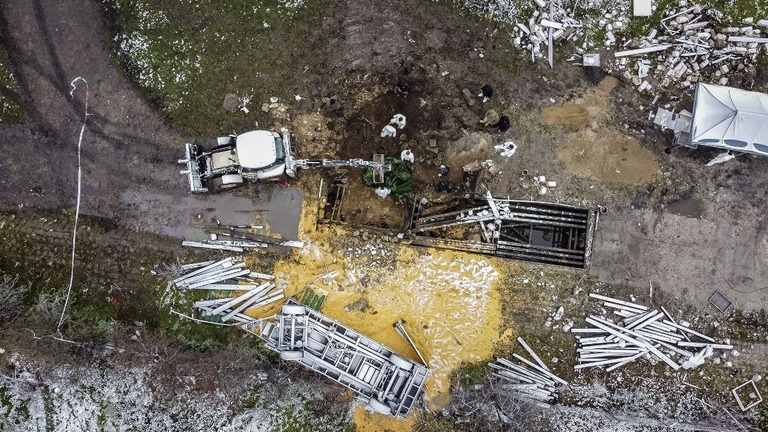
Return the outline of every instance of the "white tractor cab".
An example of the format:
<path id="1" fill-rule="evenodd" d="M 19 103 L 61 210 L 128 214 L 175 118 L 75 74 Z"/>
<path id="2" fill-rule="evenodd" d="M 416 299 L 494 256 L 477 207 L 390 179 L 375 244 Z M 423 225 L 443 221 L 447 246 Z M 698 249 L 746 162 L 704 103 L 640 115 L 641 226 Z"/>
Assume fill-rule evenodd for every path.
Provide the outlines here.
<path id="1" fill-rule="evenodd" d="M 361 159 L 341 160 L 295 160 L 292 153 L 290 132 L 284 127 L 279 133 L 261 130 L 247 132 L 240 135 L 231 135 L 217 138 L 217 145 L 209 151 L 205 151 L 200 145 L 186 143 L 186 158 L 177 161 L 187 166 L 180 174 L 187 175 L 191 192 L 203 193 L 212 190 L 233 188 L 242 185 L 245 180 L 275 181 L 280 179 L 285 175 L 295 177 L 297 168 L 305 169 L 319 167 L 365 167 L 373 169 L 383 178 L 384 173 L 391 170 L 391 165 L 384 163 L 383 155 L 375 161 L 365 161 Z"/>
<path id="2" fill-rule="evenodd" d="M 178 161 L 188 166 L 182 173 L 188 175 L 191 192 L 207 192 L 211 189 L 226 189 L 241 185 L 246 180 L 276 180 L 285 175 L 296 176 L 291 163 L 291 143 L 289 131 L 284 128 L 281 133 L 259 130 L 247 132 L 240 135 L 233 135 L 217 138 L 217 146 L 206 152 L 200 145 L 186 143 L 186 158 Z"/>

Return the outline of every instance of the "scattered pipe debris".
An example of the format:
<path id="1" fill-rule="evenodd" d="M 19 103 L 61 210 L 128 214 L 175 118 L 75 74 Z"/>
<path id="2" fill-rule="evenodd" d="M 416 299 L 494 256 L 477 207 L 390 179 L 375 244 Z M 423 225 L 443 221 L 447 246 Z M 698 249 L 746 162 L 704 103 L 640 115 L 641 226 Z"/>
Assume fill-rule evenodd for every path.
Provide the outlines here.
<path id="1" fill-rule="evenodd" d="M 593 315 L 585 319 L 592 328 L 572 328 L 569 332 L 590 335 L 585 337 L 578 336 L 578 356 L 576 370 L 593 367 L 606 367 L 606 371 L 612 371 L 642 357 L 650 358 L 654 357 L 666 363 L 676 371 L 680 368 L 691 369 L 703 364 L 704 359 L 711 356 L 713 350 L 732 350 L 733 346 L 729 344 L 719 344 L 712 338 L 675 322 L 666 310 L 649 310 L 646 306 L 592 293 L 589 296 L 603 302 L 605 306 L 614 309 L 613 314 L 621 317 L 621 325 L 604 318 Z M 688 335 L 704 340 L 704 342 L 688 341 Z M 675 358 L 683 359 L 682 365 L 678 363 Z M 690 348 L 699 349 L 693 353 Z"/>
<path id="2" fill-rule="evenodd" d="M 544 57 L 542 43 L 547 47 L 547 58 L 549 65 L 553 68 L 553 52 L 555 43 L 561 41 L 573 41 L 584 36 L 582 21 L 573 18 L 573 10 L 566 10 L 559 1 L 546 2 L 543 0 L 535 0 L 535 9 L 527 23 L 517 21 L 513 30 L 512 39 L 514 44 L 531 52 L 531 60 L 535 62 L 536 60 Z"/>
<path id="3" fill-rule="evenodd" d="M 722 14 L 714 9 L 706 9 L 697 5 L 688 7 L 686 1 L 681 1 L 679 8 L 660 20 L 660 26 L 651 30 L 648 35 L 619 42 L 612 34 L 612 30 L 624 27 L 628 22 L 627 17 L 620 13 L 618 17 L 608 12 L 599 23 L 606 32 L 606 46 L 618 46 L 623 49 L 613 53 L 616 61 L 609 65 L 603 65 L 607 72 L 621 74 L 640 91 L 655 93 L 654 88 L 665 89 L 673 85 L 682 90 L 693 89 L 697 82 L 708 82 L 726 86 L 730 80 L 729 75 L 735 72 L 754 73 L 758 55 L 762 52 L 768 52 L 768 38 L 762 37 L 768 30 L 768 20 L 758 20 L 755 25 L 752 17 L 743 20 L 744 27 L 729 27 L 717 29 L 713 23 Z"/>
<path id="4" fill-rule="evenodd" d="M 242 256 L 235 256 L 216 261 L 207 261 L 198 263 L 186 264 L 179 269 L 184 273 L 171 281 L 178 289 L 220 291 L 235 291 L 244 293 L 235 297 L 225 297 L 203 300 L 195 302 L 195 307 L 202 312 L 204 316 L 214 316 L 222 322 L 233 320 L 239 323 L 251 323 L 256 320 L 243 313 L 249 308 L 264 306 L 280 300 L 285 297 L 282 289 L 276 289 L 276 284 L 272 283 L 274 276 L 251 271 L 242 260 Z M 256 279 L 266 280 L 266 282 L 257 282 Z"/>
<path id="5" fill-rule="evenodd" d="M 514 358 L 518 360 L 523 364 L 516 364 L 504 358 L 497 358 L 497 362 L 488 363 L 493 370 L 493 375 L 511 383 L 509 388 L 527 398 L 545 402 L 555 401 L 558 388 L 569 385 L 568 383 L 554 374 L 539 357 L 525 342 L 522 338 L 518 337 L 518 342 L 534 360 L 533 362 L 517 354 L 513 354 Z"/>

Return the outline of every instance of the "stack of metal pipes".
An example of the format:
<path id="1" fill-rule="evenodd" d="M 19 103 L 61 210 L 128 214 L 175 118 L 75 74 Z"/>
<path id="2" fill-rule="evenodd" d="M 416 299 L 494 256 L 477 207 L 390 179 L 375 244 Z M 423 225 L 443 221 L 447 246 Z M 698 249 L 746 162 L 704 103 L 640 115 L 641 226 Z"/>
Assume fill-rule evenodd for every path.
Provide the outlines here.
<path id="1" fill-rule="evenodd" d="M 522 363 L 518 364 L 503 358 L 497 358 L 496 362 L 488 363 L 493 370 L 493 375 L 509 383 L 506 387 L 527 398 L 543 402 L 552 402 L 556 397 L 556 390 L 558 386 L 566 386 L 568 383 L 554 374 L 539 357 L 525 342 L 522 338 L 516 339 L 534 360 L 532 361 L 514 353 L 513 357 Z"/>
<path id="2" fill-rule="evenodd" d="M 172 281 L 178 288 L 187 289 L 220 291 L 239 293 L 234 297 L 229 296 L 195 302 L 195 307 L 207 315 L 220 315 L 223 323 L 232 320 L 246 323 L 255 320 L 243 313 L 248 308 L 261 307 L 280 300 L 285 297 L 282 289 L 276 289 L 276 285 L 272 283 L 274 276 L 248 270 L 241 256 L 227 258 L 217 261 L 208 261 L 181 266 L 182 275 Z"/>
<path id="3" fill-rule="evenodd" d="M 711 354 L 712 349 L 733 350 L 733 345 L 715 343 L 715 339 L 677 323 L 663 307 L 658 310 L 649 310 L 646 306 L 592 293 L 590 297 L 602 301 L 604 306 L 613 309 L 613 314 L 621 318 L 616 322 L 594 315 L 589 316 L 585 321 L 593 327 L 583 328 L 572 328 L 570 332 L 578 334 L 578 363 L 575 370 L 594 367 L 604 367 L 610 372 L 642 357 L 655 357 L 677 370 L 682 366 L 674 359 L 682 359 L 685 364 L 691 364 L 688 360 L 701 358 Z M 701 351 L 692 353 L 691 349 Z"/>

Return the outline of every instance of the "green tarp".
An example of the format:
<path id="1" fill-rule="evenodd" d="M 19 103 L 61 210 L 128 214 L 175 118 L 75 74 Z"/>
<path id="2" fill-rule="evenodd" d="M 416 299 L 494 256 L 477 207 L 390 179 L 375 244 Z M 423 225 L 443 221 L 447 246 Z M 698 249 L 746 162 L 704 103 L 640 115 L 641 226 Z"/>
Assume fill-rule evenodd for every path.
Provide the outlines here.
<path id="1" fill-rule="evenodd" d="M 384 163 L 391 166 L 391 171 L 384 173 L 384 184 L 373 184 L 373 169 L 369 168 L 364 171 L 363 176 L 363 181 L 366 186 L 377 188 L 381 186 L 389 189 L 391 195 L 398 198 L 408 196 L 413 189 L 412 174 L 411 164 L 396 157 L 388 157 L 384 159 Z"/>

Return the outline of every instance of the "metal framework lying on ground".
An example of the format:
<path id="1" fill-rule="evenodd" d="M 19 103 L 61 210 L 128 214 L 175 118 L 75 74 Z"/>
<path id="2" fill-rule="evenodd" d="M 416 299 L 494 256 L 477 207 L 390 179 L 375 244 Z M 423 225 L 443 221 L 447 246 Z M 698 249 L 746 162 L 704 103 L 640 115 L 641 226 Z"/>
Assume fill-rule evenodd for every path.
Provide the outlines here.
<path id="1" fill-rule="evenodd" d="M 596 218 L 596 211 L 579 207 L 554 203 L 493 198 L 487 191 L 484 197 L 485 205 L 473 204 L 466 199 L 453 207 L 431 212 L 427 209 L 416 207 L 410 223 L 409 231 L 412 244 L 451 249 L 466 250 L 513 259 L 582 268 L 589 267 Z M 465 227 L 480 233 L 482 242 L 444 238 L 449 230 Z M 461 234 L 467 230 L 458 230 Z"/>
<path id="2" fill-rule="evenodd" d="M 281 359 L 297 362 L 332 379 L 356 392 L 362 402 L 375 412 L 403 417 L 408 415 L 421 394 L 429 371 L 425 364 L 420 364 L 399 355 L 389 348 L 360 334 L 311 308 L 292 299 L 283 304 L 279 315 L 261 319 L 254 318 L 246 314 L 246 310 L 263 306 L 282 300 L 285 296 L 274 282 L 274 276 L 248 270 L 240 255 L 219 260 L 182 265 L 171 282 L 179 289 L 218 292 L 207 299 L 196 301 L 193 306 L 203 314 L 200 319 L 172 311 L 178 315 L 200 322 L 208 322 L 220 325 L 237 325 L 264 340 L 268 348 L 278 353 Z M 402 324 L 398 322 L 393 325 L 424 361 Z M 314 303 L 315 308 L 323 303 L 319 296 Z M 239 294 L 230 296 L 233 291 Z"/>
<path id="3" fill-rule="evenodd" d="M 297 362 L 332 379 L 356 392 L 363 402 L 376 413 L 406 417 L 422 393 L 428 372 L 428 368 L 397 354 L 389 348 L 362 335 L 326 316 L 289 298 L 281 309 L 281 313 L 271 319 L 254 321 L 242 327 L 263 339 L 267 347 L 278 353 L 281 359 Z"/>
<path id="4" fill-rule="evenodd" d="M 404 220 L 398 231 L 344 222 L 342 215 L 346 189 L 346 183 L 336 180 L 324 192 L 322 181 L 319 195 L 321 199 L 317 222 L 347 225 L 367 230 L 372 233 L 407 244 L 445 249 L 458 250 L 519 260 L 581 268 L 590 267 L 593 240 L 599 217 L 598 210 L 557 203 L 495 198 L 487 190 L 484 195 L 472 194 L 428 207 L 417 199 L 410 203 L 406 202 Z M 480 234 L 481 240 L 465 240 L 472 233 Z"/>

